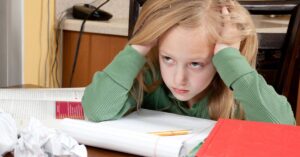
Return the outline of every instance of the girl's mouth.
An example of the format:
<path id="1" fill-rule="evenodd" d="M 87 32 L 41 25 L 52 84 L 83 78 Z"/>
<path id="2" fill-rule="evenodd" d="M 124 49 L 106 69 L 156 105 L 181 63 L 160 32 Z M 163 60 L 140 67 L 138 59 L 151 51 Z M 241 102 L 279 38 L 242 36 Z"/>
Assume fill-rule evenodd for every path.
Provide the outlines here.
<path id="1" fill-rule="evenodd" d="M 189 92 L 189 90 L 180 89 L 174 88 L 173 87 L 173 91 L 178 94 L 185 94 Z"/>

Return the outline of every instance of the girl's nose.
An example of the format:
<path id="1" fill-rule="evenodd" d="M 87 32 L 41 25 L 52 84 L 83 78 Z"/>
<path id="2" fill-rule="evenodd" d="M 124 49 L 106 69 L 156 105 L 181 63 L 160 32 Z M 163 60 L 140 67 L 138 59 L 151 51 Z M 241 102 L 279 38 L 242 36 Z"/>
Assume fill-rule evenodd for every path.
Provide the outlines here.
<path id="1" fill-rule="evenodd" d="M 182 67 L 177 67 L 176 69 L 173 77 L 175 85 L 178 86 L 185 86 L 187 83 L 187 78 L 185 69 Z"/>

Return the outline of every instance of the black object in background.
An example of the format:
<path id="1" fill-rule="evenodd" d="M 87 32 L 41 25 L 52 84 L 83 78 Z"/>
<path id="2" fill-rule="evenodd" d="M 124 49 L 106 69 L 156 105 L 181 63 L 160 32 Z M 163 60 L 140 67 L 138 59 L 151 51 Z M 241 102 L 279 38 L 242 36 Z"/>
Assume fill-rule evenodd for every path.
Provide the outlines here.
<path id="1" fill-rule="evenodd" d="M 73 17 L 77 19 L 83 19 L 87 18 L 87 20 L 91 20 L 106 21 L 112 18 L 113 16 L 113 15 L 103 10 L 97 9 L 98 8 L 94 6 L 89 4 L 86 4 L 82 5 L 74 5 L 73 8 Z"/>

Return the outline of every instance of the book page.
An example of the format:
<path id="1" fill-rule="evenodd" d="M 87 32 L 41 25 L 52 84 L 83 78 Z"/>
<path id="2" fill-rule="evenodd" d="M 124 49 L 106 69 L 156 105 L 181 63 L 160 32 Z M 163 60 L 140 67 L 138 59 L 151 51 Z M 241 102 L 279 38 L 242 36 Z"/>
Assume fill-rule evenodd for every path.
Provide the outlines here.
<path id="1" fill-rule="evenodd" d="M 39 100 L 58 101 L 81 101 L 84 92 L 84 88 L 26 88 L 7 88 L 3 89 L 4 88 L 0 89 L 0 100 Z"/>
<path id="2" fill-rule="evenodd" d="M 134 112 L 125 117 L 118 120 L 96 123 L 78 120 L 64 119 L 61 123 L 62 130 L 63 130 L 80 142 L 84 144 L 102 148 L 125 152 L 143 156 L 185 156 L 190 150 L 183 150 L 185 144 L 190 142 L 191 140 L 194 145 L 188 147 L 193 147 L 207 137 L 209 130 L 215 125 L 215 121 L 191 117 L 169 113 L 142 109 L 140 112 Z M 151 132 L 177 130 L 185 130 L 187 129 L 196 131 L 190 134 L 177 136 L 160 136 L 149 133 Z M 140 148 L 142 149 L 135 149 Z"/>

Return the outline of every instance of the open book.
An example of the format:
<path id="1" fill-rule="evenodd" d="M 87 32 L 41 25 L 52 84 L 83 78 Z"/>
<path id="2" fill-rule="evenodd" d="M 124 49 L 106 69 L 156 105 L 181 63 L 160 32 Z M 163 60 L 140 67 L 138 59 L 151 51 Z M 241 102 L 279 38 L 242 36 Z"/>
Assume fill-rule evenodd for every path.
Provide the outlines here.
<path id="1" fill-rule="evenodd" d="M 191 152 L 193 148 L 205 139 L 215 124 L 215 121 L 191 117 L 169 113 L 142 109 L 141 111 L 132 113 L 118 120 L 95 123 L 82 120 L 65 119 L 61 121 L 61 129 L 73 137 L 81 143 L 92 146 L 108 149 L 144 156 L 155 156 L 170 157 L 185 156 Z M 191 133 L 185 135 L 167 136 L 160 136 L 150 133 L 161 131 L 171 131 L 182 130 L 191 130 Z"/>

